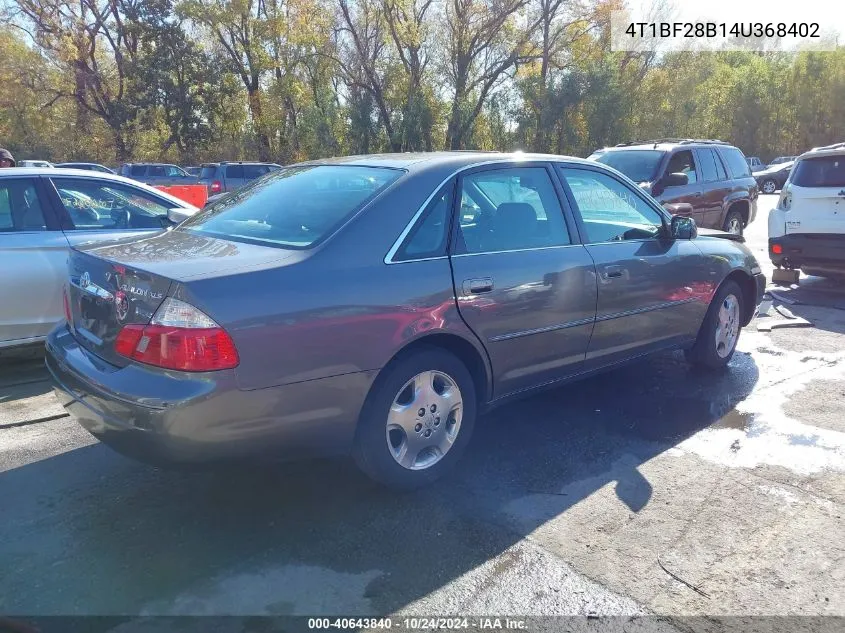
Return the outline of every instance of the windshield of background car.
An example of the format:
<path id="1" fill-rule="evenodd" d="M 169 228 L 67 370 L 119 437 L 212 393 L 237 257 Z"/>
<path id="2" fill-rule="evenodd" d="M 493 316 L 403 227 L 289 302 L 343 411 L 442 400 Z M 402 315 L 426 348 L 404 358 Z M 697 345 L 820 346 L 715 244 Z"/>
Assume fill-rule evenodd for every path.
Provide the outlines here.
<path id="1" fill-rule="evenodd" d="M 214 237 L 299 249 L 309 248 L 330 235 L 355 211 L 403 174 L 401 170 L 373 167 L 324 165 L 285 168 L 268 175 L 210 205 L 200 213 L 181 224 L 178 230 L 194 231 Z"/>
<path id="2" fill-rule="evenodd" d="M 791 180 L 794 185 L 802 187 L 845 187 L 845 155 L 837 155 L 802 159 L 796 163 L 791 173 Z"/>
<path id="3" fill-rule="evenodd" d="M 651 182 L 656 179 L 658 167 L 665 152 L 654 150 L 622 150 L 620 151 L 608 151 L 598 156 L 595 160 L 601 163 L 611 166 L 635 182 Z"/>

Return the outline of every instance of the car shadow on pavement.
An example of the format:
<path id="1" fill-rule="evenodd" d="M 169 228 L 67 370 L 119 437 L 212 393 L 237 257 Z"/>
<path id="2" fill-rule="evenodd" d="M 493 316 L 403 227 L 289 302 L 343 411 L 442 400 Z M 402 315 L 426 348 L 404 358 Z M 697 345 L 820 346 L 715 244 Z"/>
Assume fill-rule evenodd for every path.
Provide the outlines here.
<path id="1" fill-rule="evenodd" d="M 738 352 L 726 373 L 697 373 L 688 367 L 680 354 L 666 354 L 505 406 L 480 418 L 469 451 L 452 474 L 428 490 L 398 495 L 371 484 L 347 460 L 326 460 L 195 473 L 164 471 L 126 460 L 98 443 L 0 473 L 4 520 L 0 524 L 0 613 L 25 615 L 84 614 L 373 615 L 402 610 L 509 550 L 527 534 L 610 483 L 619 500 L 635 513 L 648 505 L 653 488 L 637 467 L 706 427 L 719 423 L 755 386 L 759 371 L 750 355 Z M 514 511 L 515 503 L 539 493 L 543 506 Z"/>

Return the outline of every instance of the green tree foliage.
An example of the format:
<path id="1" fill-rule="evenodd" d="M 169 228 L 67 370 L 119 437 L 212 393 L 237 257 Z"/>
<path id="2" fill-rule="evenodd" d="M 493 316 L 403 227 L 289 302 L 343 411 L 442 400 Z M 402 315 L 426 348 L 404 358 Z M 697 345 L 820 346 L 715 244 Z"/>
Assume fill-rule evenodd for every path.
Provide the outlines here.
<path id="1" fill-rule="evenodd" d="M 338 154 L 473 148 L 552 152 L 584 156 L 603 145 L 636 139 L 688 136 L 724 139 L 766 159 L 845 139 L 845 46 L 828 53 L 682 52 L 661 55 L 610 51 L 609 16 L 620 0 L 73 0 L 8 0 L 0 20 L 0 143 L 20 157 L 110 162 L 136 159 L 194 162 L 225 159 L 263 159 L 285 163 Z"/>

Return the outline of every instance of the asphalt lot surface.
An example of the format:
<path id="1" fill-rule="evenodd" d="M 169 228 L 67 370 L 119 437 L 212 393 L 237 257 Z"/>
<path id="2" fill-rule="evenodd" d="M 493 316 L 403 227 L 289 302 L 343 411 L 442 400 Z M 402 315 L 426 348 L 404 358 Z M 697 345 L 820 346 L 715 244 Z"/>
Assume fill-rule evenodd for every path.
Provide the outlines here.
<path id="1" fill-rule="evenodd" d="M 21 616 L 72 615 L 259 615 L 494 614 L 845 615 L 845 287 L 810 277 L 780 295 L 799 301 L 788 308 L 815 326 L 757 331 L 760 320 L 787 321 L 774 311 L 745 329 L 728 372 L 716 375 L 692 372 L 679 354 L 666 354 L 502 408 L 481 419 L 468 454 L 450 479 L 419 493 L 399 495 L 374 487 L 346 461 L 320 461 L 196 473 L 164 471 L 125 459 L 93 440 L 55 403 L 39 359 L 4 362 L 0 375 L 0 613 Z M 746 235 L 770 277 L 766 248 L 766 216 L 777 197 L 763 195 L 757 219 Z"/>

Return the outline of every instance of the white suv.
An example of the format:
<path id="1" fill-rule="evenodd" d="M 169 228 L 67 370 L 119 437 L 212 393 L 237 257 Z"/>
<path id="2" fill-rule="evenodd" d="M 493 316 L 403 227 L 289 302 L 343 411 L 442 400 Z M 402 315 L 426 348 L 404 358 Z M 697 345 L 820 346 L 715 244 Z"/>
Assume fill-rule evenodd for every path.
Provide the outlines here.
<path id="1" fill-rule="evenodd" d="M 845 277 L 845 142 L 833 145 L 816 148 L 799 156 L 782 191 L 776 207 L 770 211 L 768 220 L 770 260 L 778 267 L 793 270 L 800 269 L 806 274 L 828 277 Z"/>

